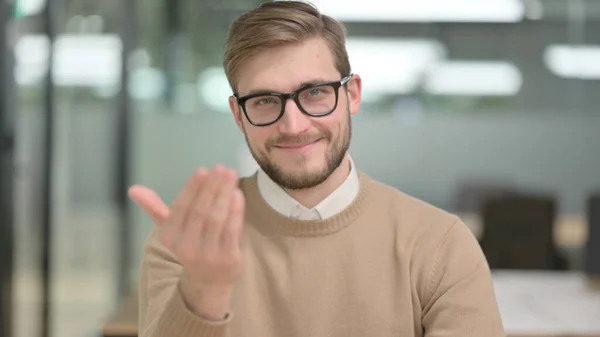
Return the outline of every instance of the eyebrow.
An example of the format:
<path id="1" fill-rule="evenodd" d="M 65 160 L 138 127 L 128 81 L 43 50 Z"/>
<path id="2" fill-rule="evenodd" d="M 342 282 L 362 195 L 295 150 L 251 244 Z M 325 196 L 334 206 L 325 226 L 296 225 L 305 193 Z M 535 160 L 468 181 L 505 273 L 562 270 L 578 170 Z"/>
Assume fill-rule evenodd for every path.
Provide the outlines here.
<path id="1" fill-rule="evenodd" d="M 318 84 L 331 82 L 336 80 L 328 80 L 321 78 L 316 78 L 311 80 L 303 82 L 300 85 L 296 90 L 298 90 L 313 86 Z M 242 96 L 249 96 L 251 95 L 262 94 L 279 93 L 279 91 L 270 89 L 266 89 L 263 88 L 259 89 L 255 89 L 251 90 L 246 94 Z"/>

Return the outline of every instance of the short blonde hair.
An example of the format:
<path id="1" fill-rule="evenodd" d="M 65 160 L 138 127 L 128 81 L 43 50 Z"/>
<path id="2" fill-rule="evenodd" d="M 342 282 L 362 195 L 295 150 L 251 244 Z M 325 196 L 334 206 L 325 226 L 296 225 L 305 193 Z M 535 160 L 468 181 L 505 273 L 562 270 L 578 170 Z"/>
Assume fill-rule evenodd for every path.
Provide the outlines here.
<path id="1" fill-rule="evenodd" d="M 307 2 L 297 1 L 274 1 L 263 3 L 256 8 L 242 15 L 231 25 L 226 42 L 223 66 L 230 85 L 233 91 L 237 93 L 236 77 L 242 64 L 252 57 L 268 49 L 301 42 L 311 38 L 320 36 L 325 39 L 331 51 L 335 61 L 335 66 L 342 76 L 350 75 L 351 69 L 345 45 L 346 29 L 341 23 L 331 17 L 321 14 L 315 6 Z"/>

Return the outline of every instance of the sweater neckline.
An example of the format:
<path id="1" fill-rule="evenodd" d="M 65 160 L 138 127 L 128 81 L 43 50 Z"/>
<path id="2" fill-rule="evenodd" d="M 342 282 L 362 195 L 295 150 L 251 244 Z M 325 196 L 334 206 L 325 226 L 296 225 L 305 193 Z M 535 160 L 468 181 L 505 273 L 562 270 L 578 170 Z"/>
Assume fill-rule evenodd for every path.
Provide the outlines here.
<path id="1" fill-rule="evenodd" d="M 257 223 L 253 225 L 272 231 L 278 232 L 285 235 L 298 236 L 323 236 L 337 232 L 349 226 L 358 218 L 372 198 L 373 188 L 373 181 L 364 173 L 358 172 L 360 184 L 360 189 L 358 194 L 350 205 L 339 213 L 326 219 L 320 220 L 297 220 L 283 215 L 279 213 L 271 207 L 267 203 L 259 192 L 257 181 L 257 173 L 242 180 L 241 186 L 245 192 L 246 200 L 246 211 L 251 219 L 258 219 Z"/>

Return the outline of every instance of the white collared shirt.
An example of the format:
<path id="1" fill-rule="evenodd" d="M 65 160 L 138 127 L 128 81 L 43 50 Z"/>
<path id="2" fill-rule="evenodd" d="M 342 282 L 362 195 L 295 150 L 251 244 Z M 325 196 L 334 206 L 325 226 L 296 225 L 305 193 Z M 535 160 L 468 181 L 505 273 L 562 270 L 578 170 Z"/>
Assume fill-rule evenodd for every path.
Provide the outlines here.
<path id="1" fill-rule="evenodd" d="M 258 171 L 257 181 L 259 190 L 262 196 L 271 207 L 282 215 L 290 217 L 297 220 L 322 220 L 334 216 L 343 210 L 351 204 L 359 192 L 359 177 L 352 159 L 350 159 L 351 170 L 349 175 L 341 185 L 331 194 L 312 209 L 307 208 L 299 203 L 277 184 L 262 170 Z"/>

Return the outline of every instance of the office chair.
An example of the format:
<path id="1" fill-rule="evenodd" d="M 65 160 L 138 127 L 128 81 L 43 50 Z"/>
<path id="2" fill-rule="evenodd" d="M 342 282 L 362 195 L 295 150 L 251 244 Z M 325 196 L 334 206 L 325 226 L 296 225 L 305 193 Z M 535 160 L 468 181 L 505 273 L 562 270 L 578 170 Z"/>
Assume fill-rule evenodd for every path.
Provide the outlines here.
<path id="1" fill-rule="evenodd" d="M 489 264 L 491 269 L 540 270 L 567 270 L 566 260 L 559 255 L 553 239 L 553 230 L 556 214 L 556 207 L 554 199 L 548 196 L 538 196 L 521 194 L 488 199 L 482 204 L 482 219 L 484 227 L 483 234 L 480 244 Z"/>
<path id="2" fill-rule="evenodd" d="M 600 192 L 589 197 L 587 210 L 588 216 L 588 240 L 585 249 L 585 271 L 588 275 L 600 277 Z"/>

